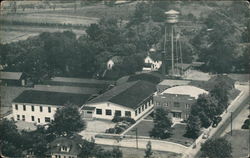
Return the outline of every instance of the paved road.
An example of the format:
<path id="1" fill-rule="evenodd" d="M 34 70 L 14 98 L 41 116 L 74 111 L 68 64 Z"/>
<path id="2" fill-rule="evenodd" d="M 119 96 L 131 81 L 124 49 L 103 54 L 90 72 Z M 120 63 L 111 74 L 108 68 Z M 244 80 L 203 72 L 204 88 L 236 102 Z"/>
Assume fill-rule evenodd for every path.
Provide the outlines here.
<path id="1" fill-rule="evenodd" d="M 218 126 L 217 128 L 210 128 L 210 133 L 209 138 L 216 138 L 221 136 L 221 135 L 226 129 L 230 123 L 231 119 L 231 112 L 233 112 L 233 119 L 236 117 L 249 101 L 250 100 L 249 95 L 249 85 L 237 85 L 236 88 L 242 91 L 238 97 L 232 102 L 228 108 L 228 112 L 224 112 L 222 115 L 222 120 Z M 201 146 L 201 144 L 205 143 L 206 139 L 202 139 L 202 134 L 196 141 L 196 148 L 193 148 L 193 145 L 191 146 L 184 152 L 183 157 L 184 158 L 190 158 L 197 157 L 201 154 L 199 153 Z"/>

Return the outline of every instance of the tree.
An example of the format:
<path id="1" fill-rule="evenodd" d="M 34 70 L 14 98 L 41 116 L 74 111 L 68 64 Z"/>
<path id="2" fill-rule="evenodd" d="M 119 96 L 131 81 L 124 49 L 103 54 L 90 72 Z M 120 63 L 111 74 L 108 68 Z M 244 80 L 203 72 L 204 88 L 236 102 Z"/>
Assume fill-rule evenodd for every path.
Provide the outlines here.
<path id="1" fill-rule="evenodd" d="M 151 141 L 148 141 L 148 142 L 146 146 L 145 154 L 144 158 L 151 158 L 152 154 L 153 154 L 152 149 Z"/>
<path id="2" fill-rule="evenodd" d="M 122 158 L 123 157 L 123 153 L 122 152 L 119 148 L 120 147 L 114 147 L 112 150 L 112 158 Z"/>
<path id="3" fill-rule="evenodd" d="M 219 84 L 218 82 L 210 92 L 210 95 L 215 98 L 218 102 L 218 107 L 217 109 L 220 115 L 227 107 L 228 105 L 228 88 L 226 86 L 225 82 L 219 82 Z"/>
<path id="4" fill-rule="evenodd" d="M 16 157 L 21 157 L 23 156 L 22 153 L 20 137 L 20 134 L 19 134 L 16 126 L 14 122 L 6 119 L 2 119 L 4 120 L 0 120 L 0 156 L 5 155 L 3 156 Z"/>
<path id="5" fill-rule="evenodd" d="M 172 122 L 169 118 L 168 115 L 168 111 L 166 109 L 162 108 L 157 108 L 154 114 L 154 128 L 150 132 L 150 136 L 153 137 L 163 139 L 165 139 L 171 136 L 171 128 Z"/>
<path id="6" fill-rule="evenodd" d="M 69 104 L 70 105 L 66 105 L 64 108 L 60 109 L 56 112 L 54 116 L 54 120 L 52 122 L 50 127 L 48 127 L 58 135 L 63 135 L 70 136 L 75 132 L 79 132 L 85 129 L 87 127 L 84 121 L 81 117 L 78 108 Z"/>
<path id="7" fill-rule="evenodd" d="M 191 109 L 191 115 L 195 116 L 199 116 L 201 122 L 201 126 L 206 128 L 209 127 L 212 121 L 216 115 L 220 114 L 220 111 L 218 111 L 218 106 L 219 108 L 218 102 L 215 98 L 210 95 L 206 94 L 203 94 L 199 96 L 197 100 L 194 104 Z"/>
<path id="8" fill-rule="evenodd" d="M 202 157 L 217 158 L 228 158 L 232 157 L 232 150 L 231 143 L 230 143 L 224 138 L 219 138 L 215 139 L 210 139 L 205 142 L 201 147 Z"/>
<path id="9" fill-rule="evenodd" d="M 187 124 L 185 136 L 191 138 L 195 139 L 199 137 L 200 133 L 201 123 L 200 118 L 197 116 L 190 115 L 187 121 Z"/>

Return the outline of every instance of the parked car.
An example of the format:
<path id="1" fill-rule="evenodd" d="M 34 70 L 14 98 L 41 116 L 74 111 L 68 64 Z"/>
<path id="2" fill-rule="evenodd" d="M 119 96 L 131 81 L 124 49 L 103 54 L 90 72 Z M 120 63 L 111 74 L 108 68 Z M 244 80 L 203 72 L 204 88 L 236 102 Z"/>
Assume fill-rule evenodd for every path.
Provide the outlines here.
<path id="1" fill-rule="evenodd" d="M 212 127 L 217 127 L 219 123 L 222 119 L 223 118 L 219 116 L 215 116 L 217 117 L 214 117 Z"/>

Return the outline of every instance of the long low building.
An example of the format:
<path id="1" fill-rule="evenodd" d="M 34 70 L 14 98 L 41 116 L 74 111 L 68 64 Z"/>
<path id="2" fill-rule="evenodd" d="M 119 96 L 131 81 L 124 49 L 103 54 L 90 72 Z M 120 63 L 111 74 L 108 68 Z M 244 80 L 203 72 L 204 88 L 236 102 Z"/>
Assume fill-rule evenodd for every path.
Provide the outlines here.
<path id="1" fill-rule="evenodd" d="M 199 95 L 204 94 L 208 94 L 208 91 L 202 89 L 197 87 L 188 85 L 183 85 L 185 86 L 178 86 L 172 87 L 167 89 L 161 93 L 154 96 L 154 102 L 155 108 L 161 107 L 165 108 L 170 111 L 170 114 L 174 121 L 178 121 L 185 120 L 189 117 L 189 115 L 191 108 L 192 104 L 195 103 L 195 102 Z"/>
<path id="2" fill-rule="evenodd" d="M 40 124 L 45 124 L 50 122 L 54 119 L 54 115 L 58 109 L 64 107 L 64 106 L 73 105 L 80 107 L 90 98 L 90 95 L 79 94 L 65 93 L 55 92 L 39 91 L 31 90 L 27 90 L 22 93 L 16 98 L 12 101 L 13 117 L 15 121 L 21 120 L 23 121 L 35 123 Z"/>
<path id="3" fill-rule="evenodd" d="M 135 121 L 141 117 L 151 109 L 153 108 L 153 95 L 156 90 L 156 86 L 150 82 L 142 81 L 132 81 L 134 82 L 129 82 L 116 86 L 110 90 L 97 97 L 83 105 L 81 109 L 83 118 L 88 118 L 106 119 L 110 120 L 113 119 L 115 115 L 120 116 L 132 117 Z"/>

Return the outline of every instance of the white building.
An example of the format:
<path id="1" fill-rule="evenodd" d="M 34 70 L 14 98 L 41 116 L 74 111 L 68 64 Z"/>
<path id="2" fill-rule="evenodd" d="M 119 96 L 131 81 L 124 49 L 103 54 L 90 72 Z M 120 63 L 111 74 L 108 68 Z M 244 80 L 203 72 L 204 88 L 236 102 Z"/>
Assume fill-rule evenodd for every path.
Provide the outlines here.
<path id="1" fill-rule="evenodd" d="M 145 67 L 144 65 L 143 70 L 150 71 L 156 71 L 161 67 L 162 63 L 162 61 L 160 59 L 159 55 L 148 55 L 144 60 Z"/>
<path id="2" fill-rule="evenodd" d="M 82 112 L 82 116 L 85 118 L 107 119 L 109 120 L 113 119 L 115 115 L 123 117 L 130 117 L 136 120 L 141 117 L 151 109 L 153 108 L 153 95 L 156 90 L 155 85 L 151 83 L 144 81 L 136 81 L 132 82 L 128 82 L 117 86 L 90 101 L 82 106 L 81 110 Z"/>
<path id="3" fill-rule="evenodd" d="M 107 65 L 107 69 L 110 70 L 112 69 L 114 65 L 122 62 L 123 58 L 122 56 L 113 56 L 112 58 L 108 60 Z"/>
<path id="4" fill-rule="evenodd" d="M 40 124 L 45 124 L 50 122 L 54 119 L 54 115 L 59 108 L 61 108 L 70 103 L 77 106 L 81 106 L 83 104 L 89 99 L 90 95 L 78 94 L 69 93 L 53 92 L 41 91 L 27 90 L 22 93 L 16 98 L 12 101 L 13 117 L 15 121 L 19 121 L 20 120 L 33 123 Z"/>

